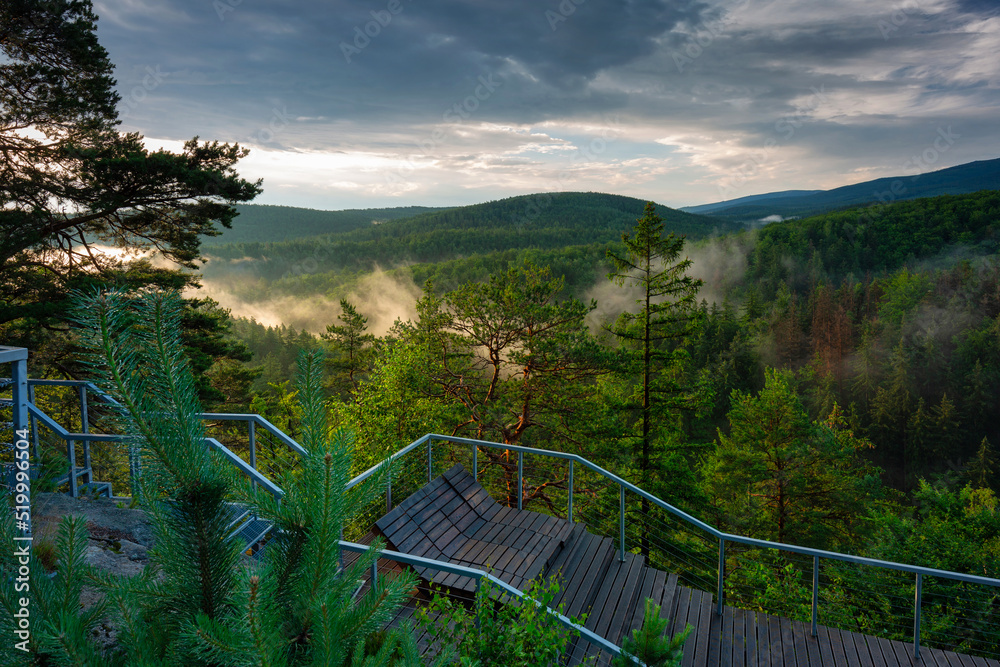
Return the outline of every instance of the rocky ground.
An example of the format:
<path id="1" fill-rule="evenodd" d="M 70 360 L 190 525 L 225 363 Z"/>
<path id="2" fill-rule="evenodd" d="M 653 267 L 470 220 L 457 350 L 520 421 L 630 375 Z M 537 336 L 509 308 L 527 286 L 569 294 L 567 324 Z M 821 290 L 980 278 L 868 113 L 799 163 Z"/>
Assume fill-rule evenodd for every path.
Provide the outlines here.
<path id="1" fill-rule="evenodd" d="M 108 499 L 74 499 L 64 494 L 48 493 L 35 495 L 32 519 L 36 545 L 44 541 L 55 542 L 59 523 L 65 516 L 81 516 L 85 520 L 89 535 L 87 551 L 87 562 L 96 568 L 119 575 L 133 576 L 142 572 L 148 561 L 147 550 L 153 546 L 153 534 L 145 512 L 138 509 L 128 509 L 125 504 Z M 100 599 L 102 594 L 93 588 L 85 587 L 80 601 L 82 608 L 88 608 Z M 106 646 L 115 642 L 115 631 L 110 625 L 106 625 L 99 629 L 97 639 Z"/>

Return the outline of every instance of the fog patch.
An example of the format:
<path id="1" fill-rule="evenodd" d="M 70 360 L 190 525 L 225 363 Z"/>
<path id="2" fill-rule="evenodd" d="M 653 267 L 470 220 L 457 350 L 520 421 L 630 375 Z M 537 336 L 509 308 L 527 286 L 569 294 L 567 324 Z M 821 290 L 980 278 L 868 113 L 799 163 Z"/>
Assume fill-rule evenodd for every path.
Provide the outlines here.
<path id="1" fill-rule="evenodd" d="M 378 336 L 385 335 L 397 319 L 406 320 L 416 319 L 416 302 L 422 293 L 409 276 L 392 275 L 379 269 L 362 277 L 341 295 L 324 295 L 294 296 L 290 295 L 270 296 L 257 300 L 237 296 L 226 280 L 203 279 L 201 289 L 189 290 L 184 296 L 199 298 L 209 297 L 219 302 L 222 307 L 230 310 L 234 317 L 251 318 L 269 327 L 287 326 L 299 330 L 304 329 L 316 335 L 326 333 L 326 326 L 341 323 L 339 318 L 341 314 L 340 299 L 345 298 L 352 303 L 361 315 L 368 318 L 368 332 Z"/>

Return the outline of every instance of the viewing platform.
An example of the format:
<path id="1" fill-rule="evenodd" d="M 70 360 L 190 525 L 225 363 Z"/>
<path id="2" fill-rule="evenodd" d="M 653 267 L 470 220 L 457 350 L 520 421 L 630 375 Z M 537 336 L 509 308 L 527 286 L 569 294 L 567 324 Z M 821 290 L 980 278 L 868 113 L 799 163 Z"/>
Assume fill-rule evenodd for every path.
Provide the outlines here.
<path id="1" fill-rule="evenodd" d="M 579 636 L 566 651 L 565 664 L 580 664 L 587 656 L 597 656 L 596 665 L 608 665 L 626 636 L 641 625 L 645 599 L 652 599 L 670 621 L 673 635 L 693 626 L 684 648 L 684 666 L 748 665 L 900 667 L 904 665 L 1000 667 L 1000 580 L 986 577 L 754 539 L 720 531 L 579 455 L 428 433 L 347 483 L 348 490 L 376 479 L 381 486 L 365 492 L 371 500 L 344 530 L 340 556 L 347 563 L 379 536 L 388 546 L 358 588 L 363 594 L 373 578 L 411 568 L 422 582 L 392 623 L 410 620 L 436 589 L 470 607 L 475 591 L 488 579 L 496 596 L 522 604 L 530 602 L 523 592 L 533 579 L 557 577 L 560 584 L 552 612 L 561 624 L 572 627 L 570 618 L 587 614 Z M 32 461 L 63 456 L 65 488 L 73 497 L 99 483 L 92 491 L 111 494 L 111 474 L 115 490 L 128 489 L 128 471 L 108 468 L 108 452 L 121 445 L 123 435 L 102 432 L 120 406 L 90 382 L 27 379 L 26 351 L 0 347 L 0 363 L 9 367 L 11 379 L 0 383 L 0 443 L 15 431 L 29 430 Z M 281 497 L 280 472 L 296 467 L 305 449 L 258 414 L 205 414 L 205 443 L 250 480 L 258 492 Z M 230 539 L 241 539 L 255 558 L 266 558 L 266 540 L 271 527 L 234 501 Z M 36 404 L 36 391 L 60 392 L 58 420 Z M 426 637 L 419 637 L 425 650 L 434 652 Z M 74 396 L 80 405 L 66 407 Z"/>

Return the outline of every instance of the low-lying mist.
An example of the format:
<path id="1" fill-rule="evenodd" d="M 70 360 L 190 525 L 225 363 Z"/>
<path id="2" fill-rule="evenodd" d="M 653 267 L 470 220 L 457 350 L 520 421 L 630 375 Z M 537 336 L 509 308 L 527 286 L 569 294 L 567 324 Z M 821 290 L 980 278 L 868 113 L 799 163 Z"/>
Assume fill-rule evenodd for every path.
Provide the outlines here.
<path id="1" fill-rule="evenodd" d="M 315 334 L 325 333 L 327 325 L 340 324 L 338 318 L 342 312 L 339 301 L 344 298 L 351 302 L 368 321 L 369 332 L 378 336 L 385 335 L 397 319 L 408 320 L 416 318 L 416 302 L 421 294 L 420 288 L 407 276 L 391 275 L 380 269 L 362 277 L 341 295 L 328 295 L 318 294 L 306 296 L 287 295 L 265 298 L 259 301 L 246 300 L 236 295 L 229 281 L 224 279 L 205 279 L 201 289 L 191 292 L 190 296 L 209 297 L 219 302 L 222 307 L 230 310 L 234 317 L 252 318 L 264 325 L 275 327 L 283 325 L 296 329 L 304 329 Z"/>

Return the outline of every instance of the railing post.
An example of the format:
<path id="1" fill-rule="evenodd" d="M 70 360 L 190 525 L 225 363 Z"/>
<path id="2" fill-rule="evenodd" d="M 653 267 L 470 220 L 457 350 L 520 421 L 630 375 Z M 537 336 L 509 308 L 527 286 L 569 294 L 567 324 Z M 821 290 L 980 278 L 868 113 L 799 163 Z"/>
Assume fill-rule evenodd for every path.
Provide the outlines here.
<path id="1" fill-rule="evenodd" d="M 475 585 L 475 600 L 474 604 L 475 614 L 475 626 L 477 633 L 481 630 L 479 610 L 480 606 L 480 600 L 479 600 L 481 589 L 482 581 L 481 577 L 477 577 Z"/>
<path id="2" fill-rule="evenodd" d="M 573 505 L 574 483 L 574 461 L 570 458 L 569 465 L 568 496 L 568 521 L 573 523 Z"/>
<path id="3" fill-rule="evenodd" d="M 80 403 L 81 417 L 81 432 L 86 434 L 89 433 L 89 418 L 86 386 L 80 385 L 78 389 Z M 84 441 L 84 467 L 87 472 L 87 483 L 93 483 L 92 463 L 91 461 L 90 440 Z"/>
<path id="4" fill-rule="evenodd" d="M 478 481 L 478 445 L 472 444 L 472 459 L 473 475 L 474 481 Z"/>
<path id="5" fill-rule="evenodd" d="M 391 472 L 387 474 L 386 487 L 386 513 L 388 514 L 392 509 L 392 497 Z"/>
<path id="6" fill-rule="evenodd" d="M 721 537 L 719 539 L 718 566 L 717 601 L 716 610 L 716 614 L 721 616 L 723 612 L 724 600 L 724 586 L 725 564 L 725 539 Z"/>
<path id="7" fill-rule="evenodd" d="M 40 443 L 36 417 L 32 414 L 29 415 L 28 422 L 31 432 L 32 452 L 36 465 L 41 465 Z M 31 385 L 27 385 L 27 401 L 33 405 L 35 404 L 35 387 Z M 17 381 L 16 377 L 17 373 L 15 371 L 15 381 L 14 388 L 17 389 Z M 14 404 L 18 405 L 16 399 Z M 25 381 L 28 379 L 25 376 Z"/>
<path id="8" fill-rule="evenodd" d="M 70 493 L 72 498 L 78 498 L 78 493 L 76 471 L 75 441 L 71 440 L 67 440 L 67 453 L 69 472 L 69 479 Z"/>
<path id="9" fill-rule="evenodd" d="M 620 512 L 619 527 L 620 531 L 619 540 L 619 560 L 624 563 L 625 559 L 625 489 L 624 485 L 620 484 Z"/>
<path id="10" fill-rule="evenodd" d="M 248 423 L 249 455 L 249 465 L 255 470 L 257 469 L 256 448 L 256 423 L 252 418 Z M 257 487 L 256 482 L 252 480 L 251 485 L 253 492 L 256 493 Z"/>
<path id="11" fill-rule="evenodd" d="M 916 577 L 915 602 L 914 629 L 914 658 L 920 660 L 920 636 L 921 614 L 922 592 L 922 574 L 917 572 Z"/>
<path id="12" fill-rule="evenodd" d="M 813 574 L 812 606 L 811 623 L 811 633 L 814 638 L 818 635 L 818 600 L 819 578 L 819 556 L 814 554 L 813 565 L 814 565 Z"/>
<path id="13" fill-rule="evenodd" d="M 428 482 L 431 482 L 433 479 L 433 469 L 432 440 L 428 439 L 427 459 L 428 463 Z"/>
<path id="14" fill-rule="evenodd" d="M 518 469 L 517 492 L 517 509 L 519 510 L 523 509 L 523 452 L 518 450 Z"/>
<path id="15" fill-rule="evenodd" d="M 377 558 L 371 563 L 371 576 L 370 587 L 372 593 L 375 590 L 378 578 L 378 567 Z"/>

